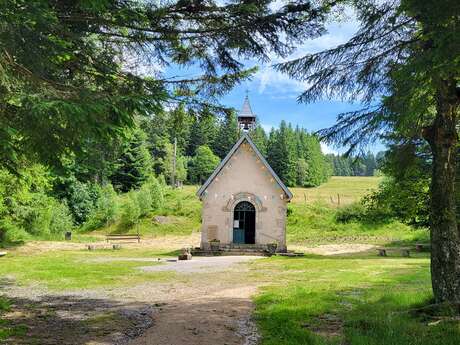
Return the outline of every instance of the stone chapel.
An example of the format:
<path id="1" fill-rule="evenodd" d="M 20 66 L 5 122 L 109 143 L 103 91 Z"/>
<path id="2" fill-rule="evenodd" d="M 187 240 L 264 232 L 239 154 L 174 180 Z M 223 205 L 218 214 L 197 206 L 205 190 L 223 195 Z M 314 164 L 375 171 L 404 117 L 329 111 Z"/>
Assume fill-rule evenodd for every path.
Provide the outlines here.
<path id="1" fill-rule="evenodd" d="M 209 250 L 212 243 L 218 243 L 221 249 L 230 247 L 263 249 L 269 245 L 277 244 L 277 251 L 282 252 L 286 251 L 286 215 L 287 203 L 292 199 L 292 194 L 269 165 L 252 140 L 248 132 L 256 126 L 256 117 L 253 113 L 247 95 L 242 108 L 238 116 L 238 122 L 242 133 L 239 139 L 207 180 L 198 191 L 197 195 L 203 203 L 202 216 L 201 250 Z"/>

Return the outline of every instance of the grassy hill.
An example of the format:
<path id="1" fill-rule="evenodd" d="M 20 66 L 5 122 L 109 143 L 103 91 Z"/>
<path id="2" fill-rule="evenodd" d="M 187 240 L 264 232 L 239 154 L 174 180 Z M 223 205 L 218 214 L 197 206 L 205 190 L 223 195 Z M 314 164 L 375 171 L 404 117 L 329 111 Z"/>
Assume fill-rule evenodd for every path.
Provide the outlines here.
<path id="1" fill-rule="evenodd" d="M 334 206 L 343 205 L 349 204 L 359 200 L 363 196 L 370 191 L 377 188 L 383 177 L 367 177 L 345 176 L 332 176 L 328 182 L 314 188 L 290 188 L 294 195 L 294 197 L 291 202 L 292 204 L 305 203 L 311 203 L 315 201 L 319 201 Z"/>
<path id="2" fill-rule="evenodd" d="M 337 177 L 330 178 L 327 183 L 315 188 L 291 188 L 294 196 L 289 206 L 290 212 L 287 225 L 287 233 L 288 243 L 309 245 L 321 243 L 344 242 L 377 243 L 381 244 L 388 243 L 397 243 L 424 241 L 428 241 L 428 231 L 421 229 L 416 230 L 406 225 L 396 221 L 378 223 L 360 222 L 353 222 L 343 223 L 336 221 L 336 215 L 339 209 L 358 201 L 371 191 L 377 189 L 382 177 Z"/>
<path id="3" fill-rule="evenodd" d="M 323 243 L 359 242 L 364 243 L 384 243 L 426 241 L 428 233 L 424 230 L 415 230 L 410 227 L 395 221 L 380 224 L 357 222 L 341 223 L 336 221 L 335 217 L 338 210 L 343 207 L 357 201 L 370 191 L 377 188 L 381 177 L 332 177 L 327 183 L 315 188 L 291 188 L 294 197 L 289 205 L 289 213 L 287 225 L 287 236 L 289 244 L 312 245 Z M 128 230 L 131 234 L 139 231 L 143 236 L 154 237 L 169 235 L 187 235 L 200 230 L 201 203 L 195 195 L 198 186 L 184 186 L 183 188 L 174 190 L 169 188 L 165 190 L 165 204 L 163 208 L 154 214 L 141 220 L 139 224 Z M 119 232 L 118 226 L 116 224 L 94 232 L 102 234 Z"/>

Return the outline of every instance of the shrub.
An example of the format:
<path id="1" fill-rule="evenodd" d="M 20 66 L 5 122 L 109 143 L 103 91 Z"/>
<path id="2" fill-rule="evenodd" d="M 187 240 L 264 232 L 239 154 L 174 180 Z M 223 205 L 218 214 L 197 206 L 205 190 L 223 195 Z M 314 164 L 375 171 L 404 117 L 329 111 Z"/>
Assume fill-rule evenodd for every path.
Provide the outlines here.
<path id="1" fill-rule="evenodd" d="M 135 192 L 136 197 L 140 212 L 140 216 L 145 216 L 150 212 L 152 211 L 153 199 L 152 197 L 153 195 L 147 185 L 143 185 L 141 189 Z"/>
<path id="2" fill-rule="evenodd" d="M 166 180 L 163 174 L 160 174 L 156 179 L 159 183 L 161 187 L 165 187 L 167 185 Z"/>
<path id="3" fill-rule="evenodd" d="M 73 229 L 73 220 L 69 210 L 65 202 L 61 202 L 53 198 L 40 194 L 34 194 L 30 203 L 17 208 L 15 221 L 18 227 L 35 236 L 60 234 Z"/>
<path id="4" fill-rule="evenodd" d="M 164 206 L 164 202 L 163 187 L 159 181 L 153 176 L 151 176 L 143 187 L 144 187 L 150 192 L 151 200 L 151 209 L 153 210 L 157 210 Z"/>
<path id="5" fill-rule="evenodd" d="M 417 227 L 427 227 L 429 224 L 429 196 L 428 198 L 429 182 L 424 177 L 414 178 L 405 177 L 401 179 L 390 178 L 386 178 L 379 184 L 379 189 L 367 195 L 363 199 L 363 203 L 367 210 L 369 217 L 377 221 L 389 221 L 393 219 L 397 219 L 404 223 Z"/>
<path id="6" fill-rule="evenodd" d="M 338 209 L 335 215 L 335 218 L 337 222 L 346 223 L 354 221 L 361 221 L 366 219 L 366 210 L 364 206 L 360 202 L 356 202 L 351 204 L 350 204 Z"/>
<path id="7" fill-rule="evenodd" d="M 70 212 L 69 208 L 65 202 L 60 202 L 52 198 L 52 202 L 50 204 L 49 233 L 54 234 L 62 234 L 67 231 L 71 231 L 74 227 L 73 223 L 73 219 Z"/>
<path id="8" fill-rule="evenodd" d="M 38 236 L 59 234 L 73 228 L 73 221 L 66 203 L 61 202 L 56 199 L 49 196 L 51 189 L 51 178 L 45 168 L 38 165 L 34 165 L 21 171 L 21 177 L 15 176 L 1 169 L 0 172 L 0 241 L 6 241 L 13 242 L 27 239 L 31 235 Z"/>
<path id="9" fill-rule="evenodd" d="M 67 197 L 68 206 L 77 224 L 83 224 L 87 220 L 89 216 L 93 211 L 96 203 L 99 197 L 99 189 L 97 185 L 75 181 L 70 185 L 70 189 L 69 194 Z"/>
<path id="10" fill-rule="evenodd" d="M 30 235 L 21 227 L 9 217 L 7 217 L 0 220 L 0 233 L 2 237 L 0 237 L 0 242 L 21 242 L 26 240 L 30 238 Z"/>
<path id="11" fill-rule="evenodd" d="M 120 217 L 120 225 L 122 229 L 126 229 L 134 225 L 138 222 L 141 212 L 136 194 L 136 192 L 128 192 L 125 199 L 122 205 L 122 209 Z"/>
<path id="12" fill-rule="evenodd" d="M 112 224 L 116 221 L 119 207 L 116 192 L 111 184 L 107 184 L 100 189 L 99 193 L 99 197 L 96 202 L 96 204 L 89 216 L 83 227 L 83 230 L 88 231 L 96 229 L 106 225 Z"/>
<path id="13" fill-rule="evenodd" d="M 18 227 L 22 228 L 30 234 L 35 235 L 49 234 L 50 232 L 49 226 L 52 216 L 50 203 L 52 203 L 53 199 L 42 194 L 36 193 L 31 193 L 29 202 L 24 202 L 17 205 L 14 215 L 14 219 Z"/>

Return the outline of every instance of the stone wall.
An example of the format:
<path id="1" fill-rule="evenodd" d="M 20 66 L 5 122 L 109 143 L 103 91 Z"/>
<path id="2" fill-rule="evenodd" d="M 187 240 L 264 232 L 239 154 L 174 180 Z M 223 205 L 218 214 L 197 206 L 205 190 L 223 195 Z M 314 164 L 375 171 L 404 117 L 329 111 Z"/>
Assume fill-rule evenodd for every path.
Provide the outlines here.
<path id="1" fill-rule="evenodd" d="M 285 232 L 286 222 L 286 212 L 287 196 L 264 165 L 258 158 L 248 143 L 244 142 L 237 150 L 207 189 L 203 197 L 202 226 L 202 248 L 207 250 L 209 241 L 213 239 L 219 239 L 222 244 L 230 244 L 233 240 L 233 208 L 241 201 L 249 201 L 256 207 L 256 221 L 255 238 L 256 244 L 264 244 L 278 242 L 280 250 L 286 250 L 286 236 Z"/>

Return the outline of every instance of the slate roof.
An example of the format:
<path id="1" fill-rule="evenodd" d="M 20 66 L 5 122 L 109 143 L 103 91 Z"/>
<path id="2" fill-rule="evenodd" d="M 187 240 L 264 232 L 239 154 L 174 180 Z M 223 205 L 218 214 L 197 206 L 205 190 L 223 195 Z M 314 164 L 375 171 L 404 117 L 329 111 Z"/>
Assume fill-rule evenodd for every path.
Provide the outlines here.
<path id="1" fill-rule="evenodd" d="M 195 194 L 201 199 L 207 188 L 211 184 L 214 179 L 227 163 L 236 151 L 244 141 L 247 141 L 258 157 L 273 177 L 278 184 L 288 197 L 288 201 L 292 199 L 293 195 L 273 170 L 260 152 L 247 133 L 243 132 L 243 133 L 239 140 L 235 144 L 226 156 L 220 163 L 211 175 Z"/>
<path id="2" fill-rule="evenodd" d="M 244 101 L 241 111 L 240 111 L 238 116 L 241 117 L 256 117 L 256 115 L 254 114 L 250 105 L 248 96 L 246 94 Z"/>

